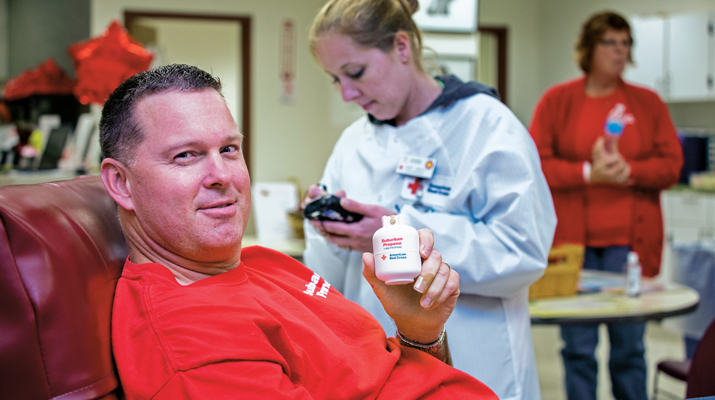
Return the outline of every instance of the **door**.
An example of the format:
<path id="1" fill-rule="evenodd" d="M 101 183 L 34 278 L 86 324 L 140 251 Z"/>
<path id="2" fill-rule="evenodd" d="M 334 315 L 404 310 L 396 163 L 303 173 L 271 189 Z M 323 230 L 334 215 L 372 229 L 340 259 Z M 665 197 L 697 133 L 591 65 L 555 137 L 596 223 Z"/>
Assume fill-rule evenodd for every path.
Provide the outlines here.
<path id="1" fill-rule="evenodd" d="M 176 63 L 194 65 L 218 77 L 222 82 L 224 98 L 240 130 L 244 135 L 243 150 L 246 163 L 250 171 L 250 70 L 251 60 L 250 41 L 251 17 L 137 12 L 127 11 L 125 15 L 125 24 L 130 34 L 154 53 L 155 57 L 152 67 Z"/>

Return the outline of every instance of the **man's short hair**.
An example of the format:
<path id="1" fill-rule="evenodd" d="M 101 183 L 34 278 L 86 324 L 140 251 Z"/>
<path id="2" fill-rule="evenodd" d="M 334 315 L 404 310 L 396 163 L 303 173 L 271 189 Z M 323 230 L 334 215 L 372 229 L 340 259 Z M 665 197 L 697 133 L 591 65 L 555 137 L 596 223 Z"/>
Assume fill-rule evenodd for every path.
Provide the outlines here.
<path id="1" fill-rule="evenodd" d="M 175 91 L 194 92 L 209 88 L 214 89 L 220 94 L 222 87 L 219 79 L 204 71 L 194 66 L 179 64 L 172 64 L 139 73 L 129 78 L 114 90 L 110 95 L 104 105 L 99 125 L 100 133 L 100 144 L 103 157 L 115 159 L 127 165 L 133 162 L 136 147 L 142 142 L 143 136 L 134 114 L 134 110 L 138 102 L 145 97 L 155 94 L 168 91 Z"/>

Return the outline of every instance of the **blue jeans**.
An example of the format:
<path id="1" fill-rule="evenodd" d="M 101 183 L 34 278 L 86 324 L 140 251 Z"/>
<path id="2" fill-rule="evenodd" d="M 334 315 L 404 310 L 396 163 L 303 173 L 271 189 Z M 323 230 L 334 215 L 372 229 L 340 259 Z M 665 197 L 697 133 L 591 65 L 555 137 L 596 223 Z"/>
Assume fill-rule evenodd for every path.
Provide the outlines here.
<path id="1" fill-rule="evenodd" d="M 699 339 L 695 338 L 686 335 L 684 336 L 685 350 L 685 354 L 687 359 L 692 359 L 693 356 L 696 348 L 699 342 Z"/>
<path id="2" fill-rule="evenodd" d="M 609 369 L 614 397 L 618 400 L 647 400 L 646 385 L 646 365 L 644 356 L 645 350 L 643 339 L 645 328 L 645 322 L 634 323 L 608 323 L 608 330 L 610 346 Z M 596 400 L 598 367 L 595 355 L 595 349 L 598 343 L 598 324 L 561 325 L 561 335 L 565 345 L 561 352 L 565 370 L 565 382 L 568 400 Z M 626 246 L 613 246 L 605 248 L 585 248 L 584 269 L 598 270 L 622 273 L 630 247 Z"/>

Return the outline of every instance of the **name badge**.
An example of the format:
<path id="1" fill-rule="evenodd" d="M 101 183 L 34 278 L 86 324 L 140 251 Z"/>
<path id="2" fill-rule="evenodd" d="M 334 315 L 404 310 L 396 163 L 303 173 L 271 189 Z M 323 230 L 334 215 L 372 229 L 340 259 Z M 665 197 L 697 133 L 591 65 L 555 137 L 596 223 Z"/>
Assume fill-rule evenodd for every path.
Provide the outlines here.
<path id="1" fill-rule="evenodd" d="M 414 156 L 405 156 L 400 161 L 396 169 L 398 174 L 421 178 L 424 179 L 431 179 L 434 173 L 436 165 L 436 159 L 432 158 L 426 158 Z"/>

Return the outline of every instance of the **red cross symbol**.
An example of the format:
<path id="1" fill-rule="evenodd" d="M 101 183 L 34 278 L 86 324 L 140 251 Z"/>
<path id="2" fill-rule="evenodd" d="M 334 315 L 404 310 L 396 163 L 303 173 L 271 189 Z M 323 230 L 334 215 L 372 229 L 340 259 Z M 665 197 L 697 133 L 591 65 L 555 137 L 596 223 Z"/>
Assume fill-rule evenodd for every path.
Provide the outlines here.
<path id="1" fill-rule="evenodd" d="M 420 178 L 415 178 L 415 180 L 413 183 L 409 184 L 408 183 L 408 188 L 412 189 L 411 190 L 411 194 L 415 195 L 416 194 L 418 190 L 422 188 L 422 184 L 420 182 Z"/>
<path id="2" fill-rule="evenodd" d="M 386 255 L 384 255 L 381 257 L 383 261 L 386 259 Z"/>

